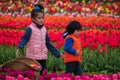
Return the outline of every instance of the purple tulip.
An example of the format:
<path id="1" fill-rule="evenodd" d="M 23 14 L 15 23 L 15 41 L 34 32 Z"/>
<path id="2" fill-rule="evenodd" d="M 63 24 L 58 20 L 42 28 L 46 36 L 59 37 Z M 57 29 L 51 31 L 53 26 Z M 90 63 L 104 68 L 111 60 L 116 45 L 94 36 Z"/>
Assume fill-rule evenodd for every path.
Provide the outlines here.
<path id="1" fill-rule="evenodd" d="M 23 71 L 21 70 L 14 70 L 16 71 L 12 71 L 7 74 L 10 76 L 17 77 L 18 75 L 22 75 L 23 73 Z"/>
<path id="2" fill-rule="evenodd" d="M 2 68 L 0 66 L 0 72 L 2 72 Z"/>
<path id="3" fill-rule="evenodd" d="M 41 76 L 37 79 L 40 80 L 44 80 L 44 76 Z"/>
<path id="4" fill-rule="evenodd" d="M 11 70 L 10 68 L 4 68 L 3 71 L 4 72 L 8 73 L 12 71 Z"/>
<path id="5" fill-rule="evenodd" d="M 26 70 L 24 73 L 26 77 L 30 78 L 31 79 L 36 80 L 36 76 L 35 72 L 34 72 L 31 70 Z"/>
<path id="6" fill-rule="evenodd" d="M 42 75 L 47 75 L 47 70 L 43 70 Z"/>
<path id="7" fill-rule="evenodd" d="M 46 76 L 50 79 L 53 77 L 57 77 L 58 76 L 57 73 L 51 73 Z"/>
<path id="8" fill-rule="evenodd" d="M 9 71 L 8 76 L 14 76 L 15 78 L 15 72 L 10 72 Z"/>
<path id="9" fill-rule="evenodd" d="M 0 74 L 0 80 L 5 80 L 5 74 L 1 73 L 3 74 Z"/>
<path id="10" fill-rule="evenodd" d="M 120 71 L 118 74 L 118 79 L 120 79 Z"/>

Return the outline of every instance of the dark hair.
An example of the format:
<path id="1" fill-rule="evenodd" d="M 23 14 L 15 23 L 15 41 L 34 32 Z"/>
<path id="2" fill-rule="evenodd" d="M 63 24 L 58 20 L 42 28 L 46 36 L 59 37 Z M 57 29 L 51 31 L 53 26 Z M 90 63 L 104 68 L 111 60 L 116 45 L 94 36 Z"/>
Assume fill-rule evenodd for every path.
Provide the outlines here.
<path id="1" fill-rule="evenodd" d="M 33 10 L 31 12 L 31 16 L 32 18 L 36 18 L 40 12 L 43 13 L 44 13 L 44 7 L 42 5 L 36 4 L 35 5 L 35 6 Z"/>
<path id="2" fill-rule="evenodd" d="M 66 29 L 65 33 L 64 31 L 62 35 L 64 39 L 68 34 L 70 34 L 74 33 L 75 30 L 81 30 L 82 28 L 81 24 L 77 21 L 72 21 L 67 25 Z"/>
<path id="3" fill-rule="evenodd" d="M 67 25 L 66 30 L 68 33 L 69 34 L 75 33 L 73 32 L 76 30 L 81 30 L 82 28 L 81 24 L 77 21 L 72 21 Z"/>

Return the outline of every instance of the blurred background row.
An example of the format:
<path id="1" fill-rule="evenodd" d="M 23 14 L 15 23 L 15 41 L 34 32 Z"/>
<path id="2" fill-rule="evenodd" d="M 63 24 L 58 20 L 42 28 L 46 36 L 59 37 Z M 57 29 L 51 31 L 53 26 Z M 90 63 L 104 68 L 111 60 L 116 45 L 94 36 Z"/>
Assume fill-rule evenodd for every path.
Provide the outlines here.
<path id="1" fill-rule="evenodd" d="M 74 13 L 77 14 L 87 14 L 87 13 L 91 14 L 95 13 L 99 15 L 102 14 L 108 14 L 113 16 L 114 15 L 120 15 L 120 0 L 1 0 L 0 3 L 0 12 L 5 13 L 13 13 L 22 14 L 20 15 L 24 14 L 29 13 L 32 9 L 34 5 L 34 4 L 38 3 L 42 4 L 45 8 L 45 13 L 52 14 L 58 13 L 61 14 L 66 14 L 66 15 Z"/>

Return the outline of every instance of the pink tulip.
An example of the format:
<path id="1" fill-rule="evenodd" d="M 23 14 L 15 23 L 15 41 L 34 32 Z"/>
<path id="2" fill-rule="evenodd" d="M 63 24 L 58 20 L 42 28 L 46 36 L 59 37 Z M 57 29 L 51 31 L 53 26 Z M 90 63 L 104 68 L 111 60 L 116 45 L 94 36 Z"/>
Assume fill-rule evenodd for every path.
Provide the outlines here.
<path id="1" fill-rule="evenodd" d="M 22 75 L 18 75 L 17 79 L 20 80 L 24 80 L 24 77 Z"/>
<path id="2" fill-rule="evenodd" d="M 100 79 L 99 75 L 93 75 L 93 80 L 99 80 Z"/>
<path id="3" fill-rule="evenodd" d="M 53 77 L 53 78 L 50 79 L 52 80 L 57 80 L 57 79 Z"/>
<path id="4" fill-rule="evenodd" d="M 69 77 L 62 77 L 64 78 L 60 80 L 71 80 L 71 78 Z"/>
<path id="5" fill-rule="evenodd" d="M 28 78 L 24 78 L 24 80 L 31 80 Z"/>
<path id="6" fill-rule="evenodd" d="M 56 80 L 63 80 L 63 78 L 61 77 L 57 77 Z"/>
<path id="7" fill-rule="evenodd" d="M 86 80 L 90 80 L 90 77 L 88 76 L 83 76 L 83 79 Z"/>
<path id="8" fill-rule="evenodd" d="M 15 80 L 15 78 L 14 77 L 6 76 L 6 80 Z"/>
<path id="9" fill-rule="evenodd" d="M 10 78 L 10 76 L 6 76 L 6 80 L 9 80 Z"/>
<path id="10" fill-rule="evenodd" d="M 118 75 L 116 74 L 112 74 L 111 78 L 114 79 L 118 79 Z"/>
<path id="11" fill-rule="evenodd" d="M 75 76 L 74 80 L 82 80 L 81 76 Z"/>

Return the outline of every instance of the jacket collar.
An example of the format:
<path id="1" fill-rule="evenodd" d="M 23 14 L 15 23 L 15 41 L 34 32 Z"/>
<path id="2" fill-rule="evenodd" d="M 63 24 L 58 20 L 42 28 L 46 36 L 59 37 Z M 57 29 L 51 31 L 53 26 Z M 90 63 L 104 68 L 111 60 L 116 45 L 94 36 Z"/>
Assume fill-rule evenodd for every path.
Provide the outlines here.
<path id="1" fill-rule="evenodd" d="M 37 23 L 33 21 L 32 22 L 40 29 L 45 25 L 41 24 L 43 25 L 40 25 Z"/>

